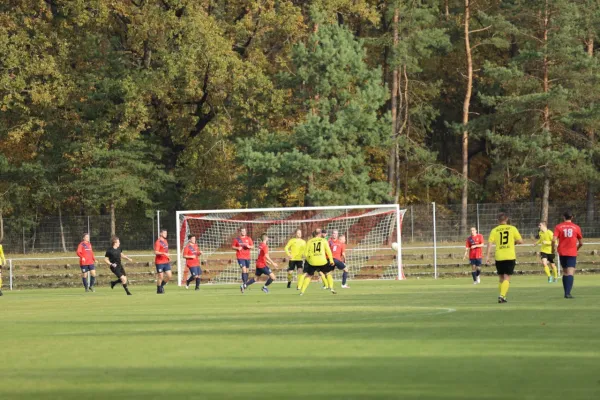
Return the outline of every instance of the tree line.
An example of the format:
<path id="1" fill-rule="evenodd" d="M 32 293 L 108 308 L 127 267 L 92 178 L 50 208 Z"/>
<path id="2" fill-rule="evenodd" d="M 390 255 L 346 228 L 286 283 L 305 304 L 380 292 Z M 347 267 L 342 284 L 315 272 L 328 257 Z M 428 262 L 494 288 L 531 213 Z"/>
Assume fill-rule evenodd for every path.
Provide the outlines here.
<path id="1" fill-rule="evenodd" d="M 467 230 L 466 210 L 469 203 L 541 200 L 541 219 L 547 218 L 549 199 L 587 200 L 591 219 L 599 185 L 597 132 L 600 124 L 600 74 L 597 37 L 600 30 L 600 6 L 597 0 L 279 0 L 4 0 L 0 6 L 0 216 L 34 221 L 45 214 L 111 214 L 113 231 L 117 213 L 143 213 L 144 209 L 192 209 L 376 203 L 463 203 L 462 230 Z"/>

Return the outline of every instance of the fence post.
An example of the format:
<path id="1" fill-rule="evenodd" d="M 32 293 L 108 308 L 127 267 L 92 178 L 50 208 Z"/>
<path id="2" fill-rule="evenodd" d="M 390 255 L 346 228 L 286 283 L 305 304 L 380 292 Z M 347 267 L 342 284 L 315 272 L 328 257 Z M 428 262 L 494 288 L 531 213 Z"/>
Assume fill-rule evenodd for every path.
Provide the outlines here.
<path id="1" fill-rule="evenodd" d="M 479 203 L 477 203 L 476 208 L 476 213 L 477 229 L 478 234 L 480 231 L 480 224 L 479 207 Z"/>
<path id="2" fill-rule="evenodd" d="M 26 227 L 22 226 L 22 238 L 23 250 L 23 254 L 26 254 L 25 236 L 25 228 Z"/>
<path id="3" fill-rule="evenodd" d="M 12 259 L 9 259 L 9 290 L 13 291 L 13 272 Z"/>
<path id="4" fill-rule="evenodd" d="M 410 208 L 411 214 L 411 243 L 415 242 L 414 241 L 414 212 L 412 204 Z"/>
<path id="5" fill-rule="evenodd" d="M 437 279 L 438 274 L 437 271 L 437 245 L 436 224 L 436 206 L 435 202 L 432 202 L 433 225 L 433 242 L 434 258 L 433 263 L 434 261 L 434 279 Z"/>
<path id="6" fill-rule="evenodd" d="M 157 237 L 160 233 L 160 210 L 157 210 Z"/>

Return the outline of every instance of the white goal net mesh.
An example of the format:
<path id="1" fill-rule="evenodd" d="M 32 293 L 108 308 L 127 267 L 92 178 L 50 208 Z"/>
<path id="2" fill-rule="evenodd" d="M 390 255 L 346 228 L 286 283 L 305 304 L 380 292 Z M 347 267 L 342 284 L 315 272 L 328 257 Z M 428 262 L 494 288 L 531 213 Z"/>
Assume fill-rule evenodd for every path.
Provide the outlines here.
<path id="1" fill-rule="evenodd" d="M 346 236 L 346 265 L 348 266 L 350 279 L 402 279 L 400 245 L 397 252 L 390 247 L 393 242 L 401 243 L 401 222 L 405 210 L 400 210 L 397 205 L 382 206 L 324 207 L 212 211 L 178 211 L 178 230 L 177 234 L 178 254 L 178 280 L 180 285 L 185 281 L 188 272 L 183 261 L 181 250 L 187 241 L 188 234 L 194 234 L 200 249 L 203 253 L 201 259 L 203 282 L 218 283 L 241 283 L 241 274 L 232 245 L 233 240 L 239 236 L 240 229 L 245 228 L 249 237 L 254 241 L 255 246 L 251 253 L 251 266 L 250 277 L 253 273 L 261 234 L 267 233 L 269 237 L 270 256 L 278 264 L 278 268 L 273 269 L 280 282 L 285 280 L 289 260 L 283 249 L 298 228 L 302 230 L 303 239 L 308 240 L 316 228 L 326 229 L 329 235 L 335 230 Z M 339 280 L 342 271 L 336 271 L 334 277 Z"/>

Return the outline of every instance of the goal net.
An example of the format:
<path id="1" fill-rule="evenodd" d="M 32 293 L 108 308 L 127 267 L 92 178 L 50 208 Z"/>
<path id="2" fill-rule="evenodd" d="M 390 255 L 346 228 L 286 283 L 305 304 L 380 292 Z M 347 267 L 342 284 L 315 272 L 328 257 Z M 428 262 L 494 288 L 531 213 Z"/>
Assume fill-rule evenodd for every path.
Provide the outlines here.
<path id="1" fill-rule="evenodd" d="M 177 264 L 179 285 L 185 284 L 188 272 L 181 252 L 187 242 L 188 235 L 194 234 L 201 251 L 202 280 L 211 283 L 241 283 L 241 270 L 237 263 L 232 243 L 239 235 L 240 229 L 245 228 L 249 237 L 253 240 L 255 245 L 251 252 L 251 270 L 248 274 L 253 275 L 261 234 L 266 233 L 269 237 L 270 257 L 278 264 L 278 268 L 272 268 L 280 282 L 286 280 L 286 272 L 289 260 L 284 250 L 285 245 L 294 236 L 297 229 L 301 229 L 303 239 L 308 240 L 311 236 L 311 232 L 318 228 L 326 229 L 329 237 L 334 230 L 346 236 L 346 264 L 349 270 L 349 279 L 403 279 L 401 255 L 401 224 L 405 210 L 401 210 L 398 205 L 382 205 L 378 206 L 348 206 L 256 209 L 177 211 L 177 246 L 178 260 Z M 390 248 L 393 241 L 399 243 L 397 251 Z M 336 270 L 334 274 L 335 279 L 340 279 L 342 272 Z"/>

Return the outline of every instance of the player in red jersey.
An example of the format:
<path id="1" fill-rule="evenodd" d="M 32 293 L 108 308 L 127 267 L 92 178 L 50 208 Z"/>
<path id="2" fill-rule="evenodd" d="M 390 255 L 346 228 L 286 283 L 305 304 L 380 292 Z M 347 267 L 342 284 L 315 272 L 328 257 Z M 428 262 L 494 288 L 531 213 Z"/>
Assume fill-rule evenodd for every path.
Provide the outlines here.
<path id="1" fill-rule="evenodd" d="M 245 228 L 240 228 L 240 235 L 234 239 L 232 243 L 232 247 L 236 252 L 236 257 L 238 264 L 242 269 L 242 286 L 244 286 L 248 280 L 248 271 L 250 267 L 251 249 L 254 248 L 252 239 L 248 236 Z"/>
<path id="2" fill-rule="evenodd" d="M 83 234 L 82 242 L 78 246 L 76 253 L 78 255 L 80 264 L 81 274 L 82 281 L 86 292 L 90 291 L 94 292 L 94 286 L 96 277 L 95 264 L 96 260 L 94 255 L 90 241 L 90 237 L 88 233 Z M 90 278 L 89 287 L 88 285 L 87 274 L 90 273 Z"/>
<path id="3" fill-rule="evenodd" d="M 270 258 L 269 253 L 269 248 L 267 244 L 268 240 L 268 236 L 266 233 L 261 235 L 261 242 L 259 245 L 259 254 L 256 263 L 256 268 L 255 277 L 249 280 L 246 284 L 242 284 L 240 287 L 241 292 L 244 293 L 245 289 L 257 281 L 261 275 L 268 275 L 269 277 L 262 289 L 263 292 L 268 293 L 269 291 L 267 287 L 276 279 L 276 277 L 269 267 L 269 264 L 275 268 L 279 266 Z"/>
<path id="4" fill-rule="evenodd" d="M 474 284 L 480 284 L 480 276 L 482 261 L 482 249 L 484 246 L 484 239 L 483 235 L 479 234 L 476 227 L 471 227 L 471 235 L 467 238 L 466 243 L 466 248 L 463 260 L 469 255 L 470 264 L 472 268 L 472 275 Z"/>
<path id="5" fill-rule="evenodd" d="M 170 254 L 168 253 L 167 230 L 163 228 L 159 232 L 159 237 L 156 241 L 154 246 L 155 262 L 157 277 L 157 294 L 164 294 L 165 292 L 164 287 L 171 278 L 172 274 L 170 262 Z"/>
<path id="6" fill-rule="evenodd" d="M 576 259 L 578 251 L 583 245 L 583 239 L 580 227 L 572 222 L 573 215 L 570 211 L 566 211 L 563 215 L 563 222 L 557 225 L 554 230 L 553 243 L 557 249 L 559 256 L 560 263 L 563 269 L 563 275 L 562 279 L 564 291 L 564 297 L 569 299 L 573 298 L 571 292 L 574 282 L 574 276 L 576 265 Z"/>
<path id="7" fill-rule="evenodd" d="M 341 287 L 345 289 L 350 288 L 347 284 L 348 272 L 348 268 L 345 263 L 345 258 L 346 240 L 345 235 L 339 235 L 338 230 L 333 230 L 332 235 L 328 242 L 333 256 L 335 267 L 343 271 L 342 278 L 342 283 Z"/>
<path id="8" fill-rule="evenodd" d="M 189 284 L 195 279 L 196 284 L 195 289 L 196 291 L 200 290 L 200 285 L 202 270 L 201 272 L 199 256 L 203 253 L 199 249 L 199 248 L 196 242 L 196 236 L 191 233 L 188 237 L 188 242 L 185 247 L 183 252 L 183 256 L 186 260 L 186 265 L 190 272 L 190 276 L 186 282 L 186 289 L 189 289 Z"/>

